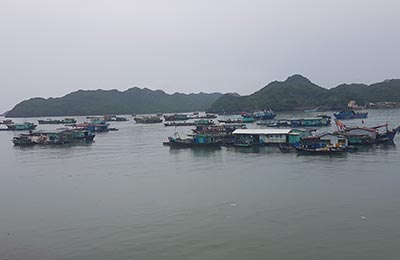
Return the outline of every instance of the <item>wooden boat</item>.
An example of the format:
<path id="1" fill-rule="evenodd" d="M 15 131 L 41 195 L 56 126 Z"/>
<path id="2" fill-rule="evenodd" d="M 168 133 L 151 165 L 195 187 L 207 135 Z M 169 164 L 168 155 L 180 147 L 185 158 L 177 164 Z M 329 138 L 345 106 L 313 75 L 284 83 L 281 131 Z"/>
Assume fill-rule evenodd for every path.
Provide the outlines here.
<path id="1" fill-rule="evenodd" d="M 187 121 L 181 122 L 177 122 L 173 121 L 175 122 L 165 122 L 164 125 L 165 127 L 169 127 L 173 126 L 177 127 L 178 126 L 193 126 L 196 124 L 193 122 L 185 122 Z"/>
<path id="2" fill-rule="evenodd" d="M 295 147 L 291 145 L 287 144 L 279 144 L 279 146 L 278 146 L 281 152 L 284 153 L 290 153 L 292 151 L 296 151 Z"/>
<path id="3" fill-rule="evenodd" d="M 114 129 L 109 128 L 109 126 L 110 124 L 105 122 L 104 120 L 92 119 L 91 122 L 87 122 L 80 124 L 76 124 L 72 125 L 75 129 L 80 130 L 86 130 L 92 132 L 107 132 L 112 130 Z"/>
<path id="4" fill-rule="evenodd" d="M 29 136 L 21 135 L 19 136 L 15 136 L 12 140 L 13 144 L 17 146 L 30 146 L 35 144 Z"/>
<path id="5" fill-rule="evenodd" d="M 115 115 L 105 115 L 104 118 L 105 121 L 117 122 L 121 122 L 128 121 L 128 119 L 124 117 L 119 117 Z"/>
<path id="6" fill-rule="evenodd" d="M 339 120 L 335 120 L 340 134 L 344 135 L 348 140 L 350 145 L 368 145 L 384 143 L 393 143 L 394 137 L 399 131 L 399 127 L 391 130 L 388 128 L 388 124 L 381 125 L 373 127 L 364 127 L 366 126 L 361 127 L 355 126 L 357 127 L 347 127 Z M 385 130 L 379 130 L 383 128 Z"/>
<path id="7" fill-rule="evenodd" d="M 218 122 L 222 123 L 231 124 L 237 124 L 248 123 L 252 123 L 254 122 L 254 118 L 252 117 L 244 117 L 240 118 L 234 119 L 218 120 Z"/>
<path id="8" fill-rule="evenodd" d="M 388 125 L 388 124 L 377 126 L 372 128 L 377 130 L 375 141 L 376 144 L 387 143 L 393 143 L 394 138 L 396 134 L 400 131 L 400 127 L 394 128 L 396 129 L 389 130 Z M 384 128 L 386 129 L 382 132 L 379 131 L 380 128 Z"/>
<path id="9" fill-rule="evenodd" d="M 51 119 L 47 119 L 45 120 L 38 120 L 38 123 L 41 124 L 63 124 L 63 120 Z"/>
<path id="10" fill-rule="evenodd" d="M 219 148 L 222 144 L 222 141 L 218 138 L 216 136 L 204 134 L 197 134 L 193 136 L 190 138 L 181 138 L 176 132 L 173 137 L 168 137 L 168 145 L 172 147 L 181 148 L 187 148 L 208 147 L 215 147 Z"/>
<path id="11" fill-rule="evenodd" d="M 75 124 L 77 122 L 76 119 L 72 118 L 64 118 L 63 123 L 64 124 Z"/>
<path id="12" fill-rule="evenodd" d="M 301 142 L 296 148 L 296 152 L 300 154 L 336 154 L 346 152 L 349 150 L 348 141 L 345 136 L 331 133 L 327 133 L 325 134 L 319 135 L 302 138 Z"/>
<path id="13" fill-rule="evenodd" d="M 267 111 L 268 110 L 261 111 L 257 111 L 253 113 L 253 118 L 257 120 L 271 120 L 275 118 L 277 114 L 270 109 Z"/>
<path id="14" fill-rule="evenodd" d="M 347 149 L 339 147 L 334 147 L 316 148 L 297 147 L 295 148 L 296 152 L 300 154 L 305 154 L 324 155 L 338 154 L 342 153 L 347 152 Z"/>
<path id="15" fill-rule="evenodd" d="M 21 124 L 7 124 L 7 130 L 18 131 L 34 130 L 34 129 L 38 126 L 33 123 L 29 122 L 25 122 Z"/>
<path id="16" fill-rule="evenodd" d="M 316 107 L 313 109 L 304 110 L 305 113 L 310 113 L 317 112 L 319 109 L 319 107 Z"/>
<path id="17" fill-rule="evenodd" d="M 39 131 L 31 132 L 28 134 L 22 134 L 18 136 L 13 138 L 12 141 L 15 145 L 32 145 L 36 144 L 43 145 L 56 145 L 65 144 L 84 141 L 85 142 L 92 142 L 95 136 L 92 132 L 86 130 L 68 129 L 56 129 L 58 130 L 46 131 Z"/>
<path id="18" fill-rule="evenodd" d="M 10 124 L 10 125 L 15 123 L 11 120 L 9 119 L 6 120 L 4 120 L 0 121 L 0 124 L 6 124 L 4 125 Z"/>
<path id="19" fill-rule="evenodd" d="M 257 122 L 257 125 L 264 125 L 268 127 L 290 127 L 294 128 L 303 127 L 322 127 L 331 125 L 331 117 L 326 115 L 319 115 L 315 117 L 302 118 L 298 118 L 282 119 L 271 121 L 261 121 Z"/>
<path id="20" fill-rule="evenodd" d="M 160 117 L 156 116 L 147 116 L 143 117 L 135 117 L 134 119 L 136 123 L 146 124 L 161 123 L 162 121 L 162 119 Z"/>
<path id="21" fill-rule="evenodd" d="M 187 115 L 183 114 L 175 114 L 173 115 L 164 115 L 165 122 L 166 121 L 185 121 L 189 119 L 190 119 Z"/>
<path id="22" fill-rule="evenodd" d="M 341 111 L 334 113 L 335 118 L 341 120 L 354 119 L 358 119 L 367 118 L 368 116 L 368 112 L 357 112 L 353 110 L 344 110 L 346 111 Z"/>

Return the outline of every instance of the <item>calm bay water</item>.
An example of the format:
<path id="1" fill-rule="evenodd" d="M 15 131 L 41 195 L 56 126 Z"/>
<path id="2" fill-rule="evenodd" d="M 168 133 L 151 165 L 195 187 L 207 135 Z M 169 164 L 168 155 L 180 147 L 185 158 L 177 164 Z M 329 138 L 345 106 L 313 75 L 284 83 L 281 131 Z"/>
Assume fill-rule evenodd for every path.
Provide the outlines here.
<path id="1" fill-rule="evenodd" d="M 400 152 L 397 146 L 380 146 L 341 156 L 298 156 L 294 154 L 281 154 L 277 148 L 267 147 L 256 149 L 223 148 L 216 150 L 171 149 L 161 145 L 175 130 L 160 124 L 142 126 L 130 121 L 111 124 L 121 130 L 97 135 L 93 144 L 68 146 L 39 146 L 23 148 L 12 146 L 13 132 L 0 132 L 0 259 L 108 259 L 230 259 L 319 259 L 399 259 L 400 229 Z M 400 110 L 371 110 L 365 125 L 374 125 L 389 122 L 394 126 L 400 125 Z M 181 135 L 190 131 L 188 127 L 178 129 Z M 361 121 L 345 121 L 349 124 L 361 124 Z M 400 146 L 400 139 L 397 135 L 395 142 Z M 55 128 L 41 125 L 39 129 Z"/>

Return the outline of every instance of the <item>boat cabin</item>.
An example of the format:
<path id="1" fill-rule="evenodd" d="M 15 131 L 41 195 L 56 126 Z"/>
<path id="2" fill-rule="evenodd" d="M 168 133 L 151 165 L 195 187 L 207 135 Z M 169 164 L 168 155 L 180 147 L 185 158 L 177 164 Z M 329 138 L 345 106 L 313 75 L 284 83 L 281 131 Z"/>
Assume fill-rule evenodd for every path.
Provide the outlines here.
<path id="1" fill-rule="evenodd" d="M 339 146 L 348 146 L 348 141 L 346 137 L 342 135 L 335 135 L 330 133 L 326 133 L 319 136 L 321 141 L 325 141 L 327 145 L 338 147 Z"/>
<path id="2" fill-rule="evenodd" d="M 262 145 L 287 143 L 289 134 L 293 129 L 236 129 L 233 133 L 237 142 L 242 143 L 240 142 L 246 143 L 250 142 L 253 144 Z"/>

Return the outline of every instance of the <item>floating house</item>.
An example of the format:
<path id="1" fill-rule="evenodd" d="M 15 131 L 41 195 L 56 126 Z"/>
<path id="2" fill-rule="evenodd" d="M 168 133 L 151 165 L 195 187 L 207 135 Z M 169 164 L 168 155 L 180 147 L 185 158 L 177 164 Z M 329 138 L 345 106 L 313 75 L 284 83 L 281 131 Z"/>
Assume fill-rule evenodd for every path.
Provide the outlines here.
<path id="1" fill-rule="evenodd" d="M 6 130 L 14 130 L 19 131 L 28 130 L 32 130 L 36 128 L 38 126 L 33 123 L 29 122 L 25 122 L 21 124 L 8 124 L 6 125 L 8 129 Z"/>
<path id="2" fill-rule="evenodd" d="M 342 133 L 348 140 L 350 144 L 371 144 L 375 142 L 377 135 L 377 130 L 373 128 L 361 127 L 356 127 L 352 128 L 345 128 L 343 132 Z"/>
<path id="3" fill-rule="evenodd" d="M 21 134 L 20 136 L 14 137 L 12 141 L 16 145 L 28 145 L 39 144 L 43 145 L 60 144 L 64 144 L 81 141 L 93 141 L 95 135 L 90 132 L 85 130 L 65 129 L 56 129 L 58 130 L 44 131 L 39 131 L 31 132 L 28 134 Z"/>
<path id="4" fill-rule="evenodd" d="M 337 147 L 341 146 L 342 147 L 347 147 L 348 145 L 348 141 L 346 137 L 342 135 L 338 135 L 330 133 L 327 133 L 319 135 L 319 139 L 324 142 L 329 146 L 333 146 Z"/>
<path id="5" fill-rule="evenodd" d="M 292 129 L 283 129 L 279 128 L 277 129 L 237 129 L 232 133 L 235 137 L 235 139 L 238 144 L 259 145 L 279 144 L 288 143 L 289 135 L 292 131 Z"/>
<path id="6" fill-rule="evenodd" d="M 134 117 L 134 121 L 137 123 L 147 124 L 160 123 L 162 122 L 162 119 L 158 116 L 145 116 L 143 117 Z"/>
<path id="7" fill-rule="evenodd" d="M 367 118 L 368 116 L 368 112 L 357 112 L 353 110 L 348 110 L 344 111 L 336 112 L 334 114 L 335 118 L 342 120 L 349 119 L 358 119 Z"/>
<path id="8" fill-rule="evenodd" d="M 348 142 L 345 136 L 333 134 L 329 133 L 319 135 L 302 138 L 300 146 L 296 146 L 296 152 L 304 154 L 330 154 L 341 153 L 349 150 L 348 146 Z"/>
<path id="9" fill-rule="evenodd" d="M 189 115 L 183 114 L 175 114 L 173 115 L 164 115 L 165 122 L 166 121 L 184 121 L 190 119 L 188 116 Z"/>

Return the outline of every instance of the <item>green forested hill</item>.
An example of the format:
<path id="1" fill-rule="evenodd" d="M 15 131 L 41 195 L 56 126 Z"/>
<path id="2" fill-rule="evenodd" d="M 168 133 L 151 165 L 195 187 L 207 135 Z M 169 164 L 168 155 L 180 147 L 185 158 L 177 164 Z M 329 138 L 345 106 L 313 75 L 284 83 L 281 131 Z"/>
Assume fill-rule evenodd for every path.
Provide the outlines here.
<path id="1" fill-rule="evenodd" d="M 84 90 L 80 90 L 59 98 L 33 98 L 22 102 L 16 105 L 12 110 L 7 113 L 7 117 L 24 117 L 47 116 L 67 116 L 90 115 L 116 114 L 146 113 L 203 111 L 209 108 L 212 103 L 223 95 L 219 93 L 214 93 L 208 94 L 204 93 L 194 94 L 188 94 L 176 93 L 171 95 L 159 90 L 142 89 L 135 87 L 122 92 L 117 90 L 96 90 L 92 91 Z"/>
<path id="2" fill-rule="evenodd" d="M 248 96 L 242 96 L 230 93 L 224 95 L 217 93 L 181 94 L 183 93 L 168 94 L 160 90 L 155 91 L 148 89 L 132 88 L 122 92 L 117 90 L 98 90 L 90 91 L 80 90 L 59 98 L 33 98 L 20 103 L 7 113 L 7 117 L 61 116 L 86 115 L 117 114 L 144 113 L 201 111 L 207 110 L 211 112 L 231 112 L 261 110 L 270 108 L 277 111 L 290 110 L 299 110 L 320 107 L 324 109 L 337 109 L 345 107 L 350 100 L 355 100 L 360 106 L 370 102 L 391 101 L 400 102 L 400 79 L 388 80 L 370 85 L 360 84 L 343 84 L 329 90 L 313 83 L 308 79 L 300 75 L 294 75 L 283 81 L 273 81 L 258 91 Z"/>
<path id="3" fill-rule="evenodd" d="M 387 80 L 382 82 L 369 85 L 361 84 L 344 84 L 328 90 L 313 83 L 306 78 L 300 75 L 293 75 L 286 80 L 281 82 L 277 81 L 272 82 L 260 90 L 248 96 L 237 96 L 226 94 L 213 103 L 209 110 L 213 112 L 231 112 L 266 109 L 270 108 L 277 111 L 288 110 L 300 110 L 310 108 L 319 107 L 327 109 L 333 109 L 345 107 L 350 100 L 355 100 L 358 104 L 363 105 L 370 102 L 391 101 L 395 101 L 400 102 L 400 80 L 396 79 L 392 80 Z"/>

